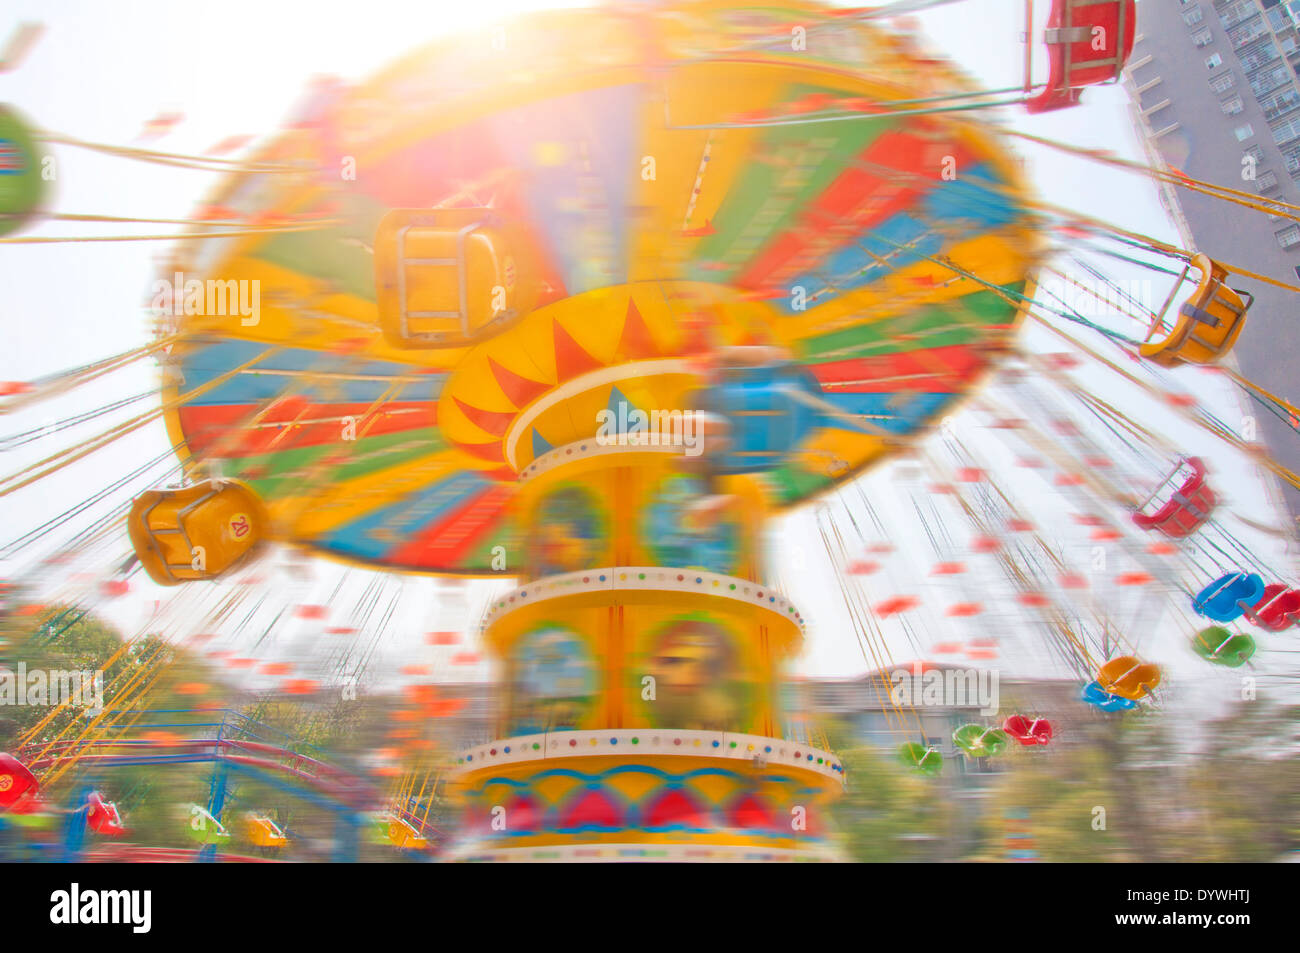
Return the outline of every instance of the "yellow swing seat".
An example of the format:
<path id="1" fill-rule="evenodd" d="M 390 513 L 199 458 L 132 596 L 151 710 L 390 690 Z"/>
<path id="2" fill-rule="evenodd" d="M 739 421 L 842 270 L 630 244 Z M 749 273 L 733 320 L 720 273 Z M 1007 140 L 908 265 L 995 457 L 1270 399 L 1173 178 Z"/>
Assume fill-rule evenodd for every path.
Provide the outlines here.
<path id="1" fill-rule="evenodd" d="M 269 817 L 248 812 L 244 817 L 245 835 L 255 847 L 278 848 L 287 846 L 288 840 L 282 829 Z"/>
<path id="2" fill-rule="evenodd" d="M 1180 308 L 1178 321 L 1164 340 L 1141 344 L 1140 355 L 1166 367 L 1174 367 L 1180 363 L 1211 364 L 1225 356 L 1234 345 L 1244 326 L 1247 313 L 1254 298 L 1247 292 L 1239 292 L 1226 286 L 1227 270 L 1204 254 L 1195 254 L 1189 264 L 1200 272 L 1200 278 L 1193 294 Z"/>
<path id="3" fill-rule="evenodd" d="M 447 208 L 443 209 L 392 209 L 377 225 L 374 247 L 379 324 L 387 342 L 397 348 L 442 348 L 463 346 L 494 334 L 532 310 L 541 292 L 535 253 L 521 228 L 490 208 Z"/>
<path id="4" fill-rule="evenodd" d="M 413 825 L 402 819 L 391 815 L 385 818 L 388 825 L 387 830 L 387 836 L 390 843 L 399 848 L 410 850 L 422 850 L 427 849 L 429 845 L 428 840 L 417 831 Z"/>
<path id="5" fill-rule="evenodd" d="M 216 478 L 183 487 L 149 490 L 134 501 L 128 519 L 128 531 L 136 555 L 151 578 L 160 585 L 176 585 L 182 582 L 215 578 L 231 569 L 265 541 L 269 533 L 269 516 L 265 506 L 254 490 L 240 481 Z"/>

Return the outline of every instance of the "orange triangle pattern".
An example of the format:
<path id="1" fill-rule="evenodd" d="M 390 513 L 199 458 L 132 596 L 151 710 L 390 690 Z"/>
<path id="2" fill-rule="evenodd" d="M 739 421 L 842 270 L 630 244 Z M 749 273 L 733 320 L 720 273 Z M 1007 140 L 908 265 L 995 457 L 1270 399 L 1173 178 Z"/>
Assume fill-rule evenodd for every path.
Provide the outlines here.
<path id="1" fill-rule="evenodd" d="M 504 367 L 489 357 L 488 362 L 489 368 L 506 398 L 517 407 L 522 408 L 549 389 L 549 385 L 522 376 Z"/>
<path id="2" fill-rule="evenodd" d="M 581 347 L 556 320 L 553 324 L 557 378 L 557 383 L 571 379 L 589 371 L 599 369 L 605 366 Z"/>
<path id="3" fill-rule="evenodd" d="M 619 343 L 615 353 L 617 361 L 631 361 L 659 357 L 660 353 L 634 301 L 629 297 L 627 311 Z"/>
<path id="4" fill-rule="evenodd" d="M 481 409 L 468 404 L 453 395 L 453 401 L 469 421 L 486 432 L 495 436 L 503 435 L 516 415 L 514 412 L 494 412 Z"/>

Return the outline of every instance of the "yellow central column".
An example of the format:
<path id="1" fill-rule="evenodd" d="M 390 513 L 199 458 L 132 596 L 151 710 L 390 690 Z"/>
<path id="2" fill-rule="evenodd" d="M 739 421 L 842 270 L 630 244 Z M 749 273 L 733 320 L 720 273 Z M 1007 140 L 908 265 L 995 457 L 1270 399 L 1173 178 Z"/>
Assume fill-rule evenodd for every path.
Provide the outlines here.
<path id="1" fill-rule="evenodd" d="M 692 469 L 681 447 L 611 445 L 592 439 L 553 450 L 536 459 L 521 487 L 519 512 L 529 580 L 493 603 L 484 621 L 484 643 L 505 670 L 500 738 L 462 753 L 456 768 L 470 839 L 456 855 L 476 859 L 781 859 L 829 856 L 823 839 L 825 802 L 842 784 L 841 765 L 831 754 L 774 736 L 782 717 L 777 705 L 779 672 L 802 642 L 803 616 L 787 598 L 764 584 L 759 568 L 763 502 L 752 480 L 706 476 Z"/>

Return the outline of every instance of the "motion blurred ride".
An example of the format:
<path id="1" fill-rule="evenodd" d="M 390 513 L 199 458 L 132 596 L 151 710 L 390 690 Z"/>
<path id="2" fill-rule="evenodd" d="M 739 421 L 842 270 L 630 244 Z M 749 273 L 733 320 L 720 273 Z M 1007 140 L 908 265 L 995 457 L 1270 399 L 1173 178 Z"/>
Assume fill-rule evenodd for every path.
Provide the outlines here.
<path id="1" fill-rule="evenodd" d="M 39 783 L 27 766 L 10 754 L 0 752 L 0 811 L 9 810 L 18 811 L 24 801 L 34 800 L 39 792 Z"/>
<path id="2" fill-rule="evenodd" d="M 289 844 L 288 838 L 282 829 L 270 817 L 247 811 L 242 817 L 243 833 L 247 841 L 255 847 L 273 849 L 283 848 Z"/>
<path id="3" fill-rule="evenodd" d="M 1193 457 L 1180 462 L 1133 515 L 1133 522 L 1145 530 L 1155 529 L 1172 538 L 1180 539 L 1189 536 L 1210 519 L 1216 505 L 1216 496 L 1206 482 L 1207 472 L 1204 464 L 1199 458 Z"/>
<path id="4" fill-rule="evenodd" d="M 492 57 L 493 36 L 455 37 L 413 55 L 361 89 L 328 85 L 264 157 L 318 171 L 296 176 L 232 175 L 212 204 L 255 221 L 319 218 L 323 227 L 252 236 L 232 245 L 182 241 L 165 273 L 262 284 L 261 316 L 185 315 L 167 319 L 166 422 L 181 453 L 232 478 L 147 494 L 131 511 L 131 541 L 151 577 L 164 585 L 220 577 L 270 539 L 381 570 L 476 576 L 515 575 L 527 580 L 489 609 L 483 639 L 507 672 L 500 739 L 462 753 L 453 782 L 466 808 L 462 840 L 450 853 L 463 859 L 829 859 L 825 807 L 844 782 L 837 757 L 787 734 L 782 672 L 802 644 L 805 616 L 768 582 L 759 542 L 767 516 L 811 501 L 897 452 L 944 417 L 1009 351 L 1046 246 L 1006 143 L 971 113 L 890 105 L 974 93 L 967 80 L 899 35 L 813 2 L 765 8 L 712 0 L 538 14 L 507 31 L 507 53 Z M 1061 0 L 1047 29 L 1052 76 L 1032 110 L 1072 105 L 1083 86 L 1115 78 L 1132 43 L 1133 4 Z M 1013 730 L 967 725 L 961 742 L 973 757 L 1051 738 L 1036 722 Z M 927 774 L 943 763 L 920 745 L 911 762 Z M 357 161 L 355 178 L 337 174 L 345 157 Z M 1099 50 L 1090 29 L 1109 30 Z"/>
<path id="5" fill-rule="evenodd" d="M 128 529 L 135 554 L 153 580 L 162 585 L 174 585 L 187 581 L 215 578 L 232 569 L 254 552 L 265 539 L 268 531 L 268 521 L 263 503 L 245 483 L 229 480 L 209 480 L 189 486 L 149 491 L 134 501 L 128 519 Z"/>
<path id="6" fill-rule="evenodd" d="M 1083 89 L 1090 85 L 1118 81 L 1135 42 L 1136 24 L 1136 0 L 1053 0 L 1044 36 L 1048 48 L 1049 78 L 1043 90 L 1025 104 L 1030 113 L 1053 111 L 1078 104 Z"/>
<path id="7" fill-rule="evenodd" d="M 1195 254 L 1189 264 L 1200 272 L 1200 278 L 1191 298 L 1181 306 L 1177 321 L 1164 338 L 1155 342 L 1149 342 L 1161 325 L 1163 315 L 1156 316 L 1146 343 L 1139 348 L 1141 356 L 1162 366 L 1174 367 L 1184 363 L 1205 365 L 1215 363 L 1229 352 L 1242 332 L 1253 297 L 1249 293 L 1233 290 L 1226 285 L 1228 273 L 1226 269 L 1203 254 Z"/>

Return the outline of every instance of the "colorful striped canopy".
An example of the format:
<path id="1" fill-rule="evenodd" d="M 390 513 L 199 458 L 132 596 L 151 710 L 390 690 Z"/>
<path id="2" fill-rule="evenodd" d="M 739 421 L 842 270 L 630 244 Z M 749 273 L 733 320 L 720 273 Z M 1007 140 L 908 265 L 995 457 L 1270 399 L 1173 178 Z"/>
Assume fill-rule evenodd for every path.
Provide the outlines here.
<path id="1" fill-rule="evenodd" d="M 537 15 L 497 31 L 440 42 L 354 90 L 323 83 L 293 124 L 252 160 L 304 168 L 301 174 L 240 173 L 225 183 L 202 214 L 282 229 L 182 242 L 165 278 L 259 282 L 259 318 L 208 314 L 175 317 L 164 395 L 173 442 L 250 484 L 267 500 L 277 537 L 339 557 L 399 570 L 473 575 L 490 572 L 493 546 L 512 546 L 511 505 L 519 476 L 540 454 L 592 436 L 591 415 L 601 407 L 658 406 L 703 350 L 756 343 L 785 350 L 812 396 L 794 446 L 781 444 L 753 474 L 777 508 L 796 504 L 868 468 L 951 411 L 1011 339 L 1041 248 L 1006 146 L 970 113 L 934 111 L 926 103 L 970 88 L 962 77 L 897 37 L 815 4 L 755 8 L 708 2 Z M 378 330 L 375 229 L 389 209 L 486 208 L 520 226 L 536 255 L 541 297 L 527 315 L 475 345 L 428 349 L 393 347 Z"/>

